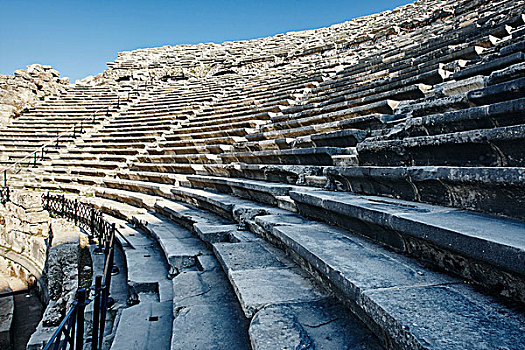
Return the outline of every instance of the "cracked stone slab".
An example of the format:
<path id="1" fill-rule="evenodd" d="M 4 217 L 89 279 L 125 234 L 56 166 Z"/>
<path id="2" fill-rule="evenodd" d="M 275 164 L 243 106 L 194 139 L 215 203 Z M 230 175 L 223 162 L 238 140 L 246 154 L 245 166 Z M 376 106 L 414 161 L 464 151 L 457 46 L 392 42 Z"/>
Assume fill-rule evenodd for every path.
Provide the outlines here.
<path id="1" fill-rule="evenodd" d="M 525 313 L 509 308 L 491 298 L 480 293 L 468 285 L 451 285 L 429 286 L 402 289 L 372 290 L 365 292 L 361 300 L 362 305 L 383 328 L 394 334 L 404 348 L 415 348 L 421 346 L 430 349 L 525 349 Z"/>
<path id="2" fill-rule="evenodd" d="M 250 349 L 248 336 L 245 327 L 246 320 L 243 315 L 237 312 L 238 305 L 225 303 L 218 304 L 204 304 L 194 305 L 182 308 L 178 313 L 173 323 L 173 334 L 171 342 L 171 350 L 202 349 L 215 349 L 219 350 L 242 349 Z"/>
<path id="3" fill-rule="evenodd" d="M 176 276 L 173 280 L 173 294 L 174 310 L 188 306 L 200 304 L 211 304 L 221 302 L 236 302 L 235 295 L 224 272 L 220 269 L 216 270 L 203 272 L 197 271 L 190 271 L 184 272 Z"/>
<path id="4" fill-rule="evenodd" d="M 228 276 L 242 307 L 246 317 L 250 318 L 260 309 L 265 306 L 275 304 L 296 302 L 313 301 L 326 297 L 326 293 L 315 286 L 300 268 L 284 269 L 275 269 L 269 268 L 264 269 L 229 271 Z"/>
<path id="5" fill-rule="evenodd" d="M 257 312 L 252 321 L 249 330 L 251 343 L 253 349 L 275 350 L 286 349 L 292 350 L 297 349 L 331 349 L 335 350 L 342 349 L 383 349 L 378 340 L 371 331 L 367 328 L 354 316 L 333 299 L 329 298 L 320 301 L 304 303 L 275 305 L 266 307 Z"/>
<path id="6" fill-rule="evenodd" d="M 283 226 L 275 227 L 273 232 L 289 249 L 299 256 L 340 290 L 344 298 L 355 304 L 370 320 L 377 324 L 389 341 L 404 349 L 423 348 L 449 349 L 454 348 L 463 349 L 478 348 L 477 344 L 484 344 L 482 348 L 490 349 L 499 347 L 498 336 L 509 344 L 520 344 L 516 347 L 510 346 L 507 348 L 520 348 L 524 339 L 516 340 L 516 335 L 523 331 L 525 324 L 525 317 L 522 311 L 513 310 L 482 295 L 456 279 L 430 270 L 415 260 L 388 251 L 362 238 L 349 236 L 342 230 L 322 224 Z M 478 342 L 480 335 L 491 332 L 500 335 L 485 338 Z M 479 327 L 483 328 L 486 332 L 479 332 Z"/>
<path id="7" fill-rule="evenodd" d="M 232 288 L 225 274 L 217 263 L 216 269 L 204 271 L 189 271 L 181 273 L 173 279 L 174 304 L 173 309 L 174 317 L 172 342 L 171 349 L 249 349 L 248 328 L 248 320 L 243 313 Z M 213 256 L 207 256 L 205 260 L 213 260 Z"/>

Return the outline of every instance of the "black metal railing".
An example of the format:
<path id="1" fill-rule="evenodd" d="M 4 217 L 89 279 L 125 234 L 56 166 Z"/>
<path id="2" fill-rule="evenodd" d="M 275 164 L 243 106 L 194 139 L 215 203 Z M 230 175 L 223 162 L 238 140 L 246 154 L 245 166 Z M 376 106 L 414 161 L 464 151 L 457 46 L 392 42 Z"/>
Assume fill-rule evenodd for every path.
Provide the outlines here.
<path id="1" fill-rule="evenodd" d="M 46 193 L 42 197 L 43 207 L 51 213 L 74 221 L 77 226 L 85 228 L 91 241 L 97 241 L 99 251 L 104 253 L 105 259 L 103 275 L 96 275 L 94 287 L 88 289 L 82 288 L 78 289 L 75 300 L 57 329 L 44 348 L 44 350 L 80 350 L 84 348 L 84 335 L 85 309 L 87 305 L 93 302 L 93 310 L 91 342 L 91 350 L 97 350 L 102 348 L 103 338 L 106 319 L 108 309 L 111 305 L 110 290 L 112 274 L 119 270 L 114 265 L 115 224 L 108 223 L 103 217 L 102 211 L 96 209 L 91 205 L 80 202 L 75 199 L 70 199 L 62 195 Z"/>
<path id="2" fill-rule="evenodd" d="M 107 222 L 103 217 L 103 212 L 94 208 L 92 205 L 80 202 L 76 199 L 70 199 L 64 196 L 66 195 L 52 194 L 49 192 L 43 195 L 42 200 L 44 209 L 58 216 L 66 218 L 74 222 L 76 226 L 80 227 L 87 231 L 89 238 L 93 241 L 97 240 L 98 242 L 99 248 L 104 248 L 109 241 L 111 234 L 114 229 L 114 225 Z"/>
<path id="3" fill-rule="evenodd" d="M 9 187 L 5 186 L 1 186 L 3 187 L 0 187 L 0 203 L 2 204 L 6 204 L 10 199 L 10 191 Z"/>

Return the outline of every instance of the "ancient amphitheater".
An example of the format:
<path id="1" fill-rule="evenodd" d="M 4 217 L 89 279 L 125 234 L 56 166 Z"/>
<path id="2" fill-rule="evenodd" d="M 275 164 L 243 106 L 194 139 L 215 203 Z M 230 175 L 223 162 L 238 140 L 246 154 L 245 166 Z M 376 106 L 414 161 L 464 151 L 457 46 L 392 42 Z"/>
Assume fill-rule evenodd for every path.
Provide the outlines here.
<path id="1" fill-rule="evenodd" d="M 102 348 L 123 349 L 525 349 L 525 0 L 421 0 L 400 8 L 320 29 L 282 34 L 257 40 L 160 47 L 119 53 L 103 74 L 76 84 L 64 85 L 15 117 L 0 131 L 0 155 L 10 193 L 64 193 L 67 197 L 103 210 L 105 220 L 117 227 L 115 260 L 121 274 L 116 275 L 113 314 Z"/>

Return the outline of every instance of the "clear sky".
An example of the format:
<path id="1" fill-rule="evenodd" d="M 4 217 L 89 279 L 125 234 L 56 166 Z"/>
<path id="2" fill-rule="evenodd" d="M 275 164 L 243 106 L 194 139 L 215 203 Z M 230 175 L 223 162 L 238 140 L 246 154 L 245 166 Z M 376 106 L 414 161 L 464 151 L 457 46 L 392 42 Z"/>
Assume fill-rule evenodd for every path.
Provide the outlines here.
<path id="1" fill-rule="evenodd" d="M 72 82 L 88 75 L 95 75 L 105 70 L 107 62 L 115 60 L 117 52 L 149 47 L 206 42 L 221 42 L 229 40 L 251 39 L 291 31 L 318 28 L 345 21 L 353 18 L 394 8 L 413 1 L 409 0 L 292 0 L 237 1 L 233 0 L 157 0 L 0 0 L 0 74 L 12 74 L 15 69 L 24 69 L 28 64 L 39 63 L 51 65 L 64 76 L 69 76 Z"/>

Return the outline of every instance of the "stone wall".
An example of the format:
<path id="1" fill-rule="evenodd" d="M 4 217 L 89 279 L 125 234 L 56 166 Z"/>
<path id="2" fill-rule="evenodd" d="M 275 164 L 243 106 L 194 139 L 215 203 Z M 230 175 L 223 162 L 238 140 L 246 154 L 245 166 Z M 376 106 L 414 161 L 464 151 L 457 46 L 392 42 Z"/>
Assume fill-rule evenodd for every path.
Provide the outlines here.
<path id="1" fill-rule="evenodd" d="M 75 297 L 75 293 L 78 287 L 78 266 L 80 254 L 80 232 L 73 224 L 64 219 L 52 219 L 51 226 L 53 237 L 52 244 L 49 251 L 47 265 L 45 270 L 49 293 L 49 303 L 43 318 L 43 322 L 45 326 L 55 326 L 59 324 L 67 308 L 69 308 Z"/>
<path id="2" fill-rule="evenodd" d="M 60 88 L 69 84 L 69 78 L 60 78 L 60 74 L 50 66 L 37 64 L 28 65 L 26 70 L 16 70 L 12 76 L 0 75 L 0 127 L 8 124 L 11 118 L 15 117 L 23 110 L 31 106 L 36 102 L 43 99 L 47 96 L 57 94 L 60 90 Z"/>
<path id="3" fill-rule="evenodd" d="M 23 266 L 33 274 L 36 278 L 40 278 L 45 267 L 47 256 L 46 256 L 50 240 L 50 218 L 48 213 L 42 209 L 40 193 L 25 191 L 12 191 L 9 202 L 4 206 L 0 206 L 0 251 L 1 255 Z"/>

